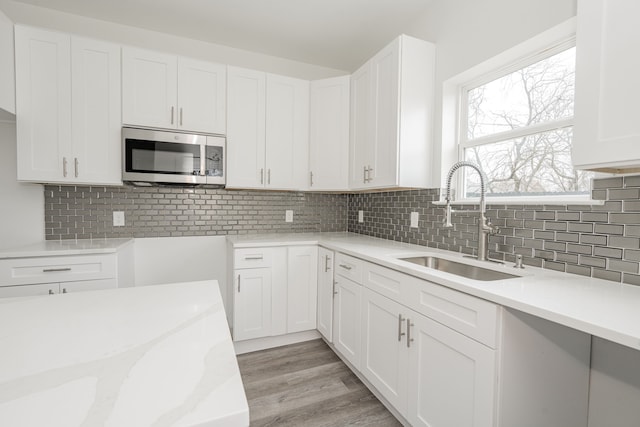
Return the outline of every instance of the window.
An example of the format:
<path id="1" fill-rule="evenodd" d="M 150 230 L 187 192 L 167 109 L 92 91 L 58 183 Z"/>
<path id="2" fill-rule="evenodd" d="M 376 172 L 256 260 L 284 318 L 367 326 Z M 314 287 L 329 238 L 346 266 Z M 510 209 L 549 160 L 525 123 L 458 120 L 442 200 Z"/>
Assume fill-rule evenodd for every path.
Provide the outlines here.
<path id="1" fill-rule="evenodd" d="M 575 41 L 573 39 L 544 50 L 497 72 L 493 72 L 462 86 L 460 101 L 459 158 L 478 164 L 487 177 L 486 189 L 488 198 L 533 199 L 555 199 L 588 198 L 593 173 L 574 170 L 571 161 L 571 147 L 573 131 L 575 67 Z M 461 190 L 464 198 L 479 197 L 480 183 L 478 174 L 466 170 Z"/>

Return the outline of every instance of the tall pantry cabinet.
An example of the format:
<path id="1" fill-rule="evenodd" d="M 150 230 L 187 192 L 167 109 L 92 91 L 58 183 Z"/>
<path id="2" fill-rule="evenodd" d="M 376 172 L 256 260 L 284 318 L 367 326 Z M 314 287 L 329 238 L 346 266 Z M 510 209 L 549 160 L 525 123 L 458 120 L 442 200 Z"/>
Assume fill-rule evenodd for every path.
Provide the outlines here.
<path id="1" fill-rule="evenodd" d="M 56 32 L 15 25 L 17 148 L 18 180 L 39 182 L 121 184 L 120 151 L 121 109 L 120 82 L 120 46 Z"/>

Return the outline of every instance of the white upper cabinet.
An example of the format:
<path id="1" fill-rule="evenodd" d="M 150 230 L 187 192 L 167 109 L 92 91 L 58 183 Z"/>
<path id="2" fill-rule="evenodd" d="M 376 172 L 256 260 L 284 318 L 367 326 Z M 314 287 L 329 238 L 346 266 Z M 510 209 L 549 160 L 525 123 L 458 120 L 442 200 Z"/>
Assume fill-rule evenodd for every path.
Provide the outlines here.
<path id="1" fill-rule="evenodd" d="M 15 64 L 14 57 L 14 31 L 13 22 L 4 14 L 0 10 L 0 103 L 0 109 L 15 115 L 15 77 L 14 68 Z"/>
<path id="2" fill-rule="evenodd" d="M 307 185 L 308 161 L 308 105 L 309 87 L 307 81 L 235 67 L 228 67 L 227 154 L 228 173 L 227 178 L 227 188 L 259 188 L 293 190 L 305 189 Z"/>
<path id="3" fill-rule="evenodd" d="M 266 187 L 274 189 L 305 189 L 307 185 L 308 162 L 309 102 L 309 81 L 271 74 L 267 74 L 266 85 Z"/>
<path id="4" fill-rule="evenodd" d="M 246 188 L 265 188 L 265 94 L 266 76 L 264 72 L 234 67 L 228 67 L 228 80 L 227 89 L 228 93 L 227 114 L 227 187 Z"/>
<path id="5" fill-rule="evenodd" d="M 310 82 L 310 125 L 309 148 L 309 189 L 313 191 L 336 191 L 348 189 L 349 173 L 349 141 L 350 75 L 314 81 Z"/>
<path id="6" fill-rule="evenodd" d="M 434 71 L 434 46 L 430 43 L 403 35 L 382 50 L 351 76 L 351 89 L 350 188 L 355 189 L 409 187 L 430 187 L 430 157 L 431 150 Z"/>
<path id="7" fill-rule="evenodd" d="M 73 176 L 85 182 L 120 184 L 121 180 L 121 98 L 120 47 L 116 45 L 72 36 L 71 42 L 72 104 L 72 140 L 74 157 Z"/>
<path id="8" fill-rule="evenodd" d="M 226 98 L 226 67 L 222 65 L 178 57 L 174 55 L 134 48 L 125 47 L 122 54 L 123 62 L 122 73 L 123 107 L 123 123 L 133 125 L 221 134 L 225 134 L 226 124 L 225 110 Z"/>
<path id="9" fill-rule="evenodd" d="M 636 102 L 640 97 L 640 87 L 633 84 L 640 72 L 640 30 L 636 22 L 640 12 L 640 3 L 636 0 L 578 0 L 576 54 L 576 92 L 575 123 L 572 153 L 573 164 L 576 168 L 607 171 L 631 171 L 640 168 L 640 105 Z"/>
<path id="10" fill-rule="evenodd" d="M 16 26 L 16 100 L 18 179 L 27 181 L 121 185 L 120 130 L 120 50 L 118 46 L 106 43 L 28 27 Z"/>

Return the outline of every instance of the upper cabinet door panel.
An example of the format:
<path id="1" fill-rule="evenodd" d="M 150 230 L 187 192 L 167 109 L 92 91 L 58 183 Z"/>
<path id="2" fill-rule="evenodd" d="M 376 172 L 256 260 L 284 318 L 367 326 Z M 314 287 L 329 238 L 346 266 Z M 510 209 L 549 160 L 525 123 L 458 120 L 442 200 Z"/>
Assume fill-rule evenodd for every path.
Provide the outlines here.
<path id="1" fill-rule="evenodd" d="M 310 83 L 310 150 L 309 157 L 311 177 L 309 182 L 311 190 L 325 191 L 348 190 L 349 164 L 349 86 L 350 76 L 342 76 L 334 78 L 314 81 Z"/>
<path id="2" fill-rule="evenodd" d="M 227 135 L 227 187 L 244 188 L 264 188 L 266 177 L 264 165 L 265 161 L 265 74 L 258 71 L 234 67 L 228 67 Z"/>
<path id="3" fill-rule="evenodd" d="M 640 97 L 640 86 L 633 84 L 640 72 L 640 56 L 636 54 L 640 49 L 640 29 L 636 22 L 640 12 L 640 2 L 633 0 L 578 0 L 577 33 L 575 128 L 572 155 L 574 165 L 578 168 L 612 170 L 640 167 L 640 105 L 637 101 Z"/>
<path id="4" fill-rule="evenodd" d="M 371 167 L 369 174 L 370 181 L 376 186 L 392 186 L 397 184 L 397 164 L 399 144 L 399 91 L 400 87 L 399 68 L 400 44 L 392 43 L 376 55 L 372 60 L 373 92 L 377 98 L 373 108 L 374 115 L 373 120 L 375 138 L 370 142 L 374 144 L 372 152 Z"/>
<path id="5" fill-rule="evenodd" d="M 72 58 L 72 139 L 74 163 L 73 174 L 80 181 L 120 185 L 121 181 L 121 85 L 120 46 L 108 43 L 87 39 L 74 37 L 71 42 Z"/>
<path id="6" fill-rule="evenodd" d="M 220 134 L 225 134 L 226 128 L 226 66 L 207 62 L 184 58 L 179 58 L 178 63 L 178 127 L 193 131 Z"/>
<path id="7" fill-rule="evenodd" d="M 16 59 L 16 116 L 17 124 L 18 180 L 46 182 L 71 179 L 68 168 L 71 161 L 70 145 L 71 137 L 71 107 L 70 36 L 62 34 L 27 27 L 15 26 Z"/>
<path id="8" fill-rule="evenodd" d="M 373 132 L 371 125 L 372 120 L 373 100 L 371 86 L 371 73 L 370 64 L 367 63 L 351 75 L 350 136 L 350 177 L 349 184 L 352 189 L 365 188 L 368 182 L 367 168 L 372 158 L 371 154 L 372 148 L 371 144 Z"/>
<path id="9" fill-rule="evenodd" d="M 275 189 L 305 189 L 307 185 L 308 159 L 309 81 L 282 76 L 268 74 L 266 92 L 266 149 L 267 187 Z"/>
<path id="10" fill-rule="evenodd" d="M 15 114 L 15 65 L 14 42 L 14 27 L 13 23 L 5 14 L 0 11 L 0 58 L 3 58 L 0 62 L 0 108 L 12 114 Z"/>
<path id="11" fill-rule="evenodd" d="M 177 56 L 139 49 L 125 47 L 122 52 L 123 66 L 122 70 L 123 80 L 123 123 L 128 124 L 164 128 L 175 128 L 178 120 L 177 101 Z"/>

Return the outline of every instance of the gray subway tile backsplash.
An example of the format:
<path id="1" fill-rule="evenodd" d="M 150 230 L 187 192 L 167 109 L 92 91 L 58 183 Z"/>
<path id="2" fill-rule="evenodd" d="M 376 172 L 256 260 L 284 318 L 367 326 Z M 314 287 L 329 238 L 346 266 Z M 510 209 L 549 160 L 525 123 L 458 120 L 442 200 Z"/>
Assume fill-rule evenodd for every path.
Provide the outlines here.
<path id="1" fill-rule="evenodd" d="M 432 189 L 346 194 L 326 194 L 295 192 L 242 191 L 211 188 L 54 186 L 49 184 L 45 188 L 45 232 L 47 240 L 117 237 L 142 237 L 297 232 L 346 231 L 473 255 L 477 248 L 476 213 L 464 212 L 453 215 L 454 229 L 443 227 L 444 207 L 431 203 L 440 200 L 440 189 Z M 640 285 L 640 187 L 640 175 L 593 180 L 593 192 L 599 195 L 592 205 L 548 205 L 488 204 L 488 214 L 493 224 L 500 228 L 499 233 L 490 237 L 490 257 L 512 263 L 516 254 L 523 255 L 525 265 L 546 268 L 584 276 Z M 113 227 L 113 211 L 125 211 L 125 227 Z M 420 213 L 419 228 L 410 228 L 410 212 Z M 294 223 L 286 223 L 283 215 L 288 208 L 294 211 Z M 364 223 L 358 223 L 358 210 L 364 210 Z M 477 206 L 456 207 L 463 210 L 474 210 Z"/>

